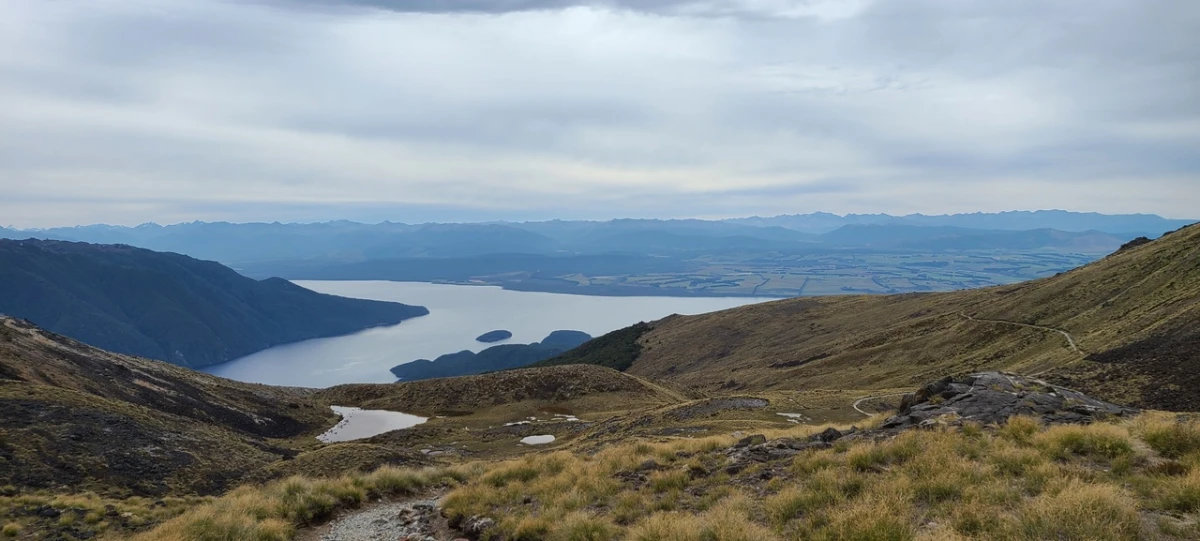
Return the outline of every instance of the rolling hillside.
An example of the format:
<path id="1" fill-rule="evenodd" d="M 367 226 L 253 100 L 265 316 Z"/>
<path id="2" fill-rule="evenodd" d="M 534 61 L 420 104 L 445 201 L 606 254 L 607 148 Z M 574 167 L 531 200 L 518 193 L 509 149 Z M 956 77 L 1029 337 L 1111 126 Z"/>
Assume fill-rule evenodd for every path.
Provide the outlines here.
<path id="1" fill-rule="evenodd" d="M 638 378 L 629 376 L 613 370 L 596 366 L 576 365 L 572 366 L 530 368 L 476 375 L 385 384 L 348 384 L 318 391 L 317 396 L 327 402 L 373 409 L 400 410 L 429 415 L 453 415 L 457 412 L 472 411 L 527 402 L 555 404 L 561 408 L 563 403 L 601 397 L 605 400 L 626 409 L 634 405 L 660 405 L 681 400 L 680 395 Z"/>
<path id="2" fill-rule="evenodd" d="M 429 312 L 423 307 L 318 294 L 278 278 L 255 281 L 219 264 L 170 253 L 161 253 L 127 246 L 29 240 L 0 240 L 0 313 L 27 319 L 42 327 L 111 351 L 168 361 L 182 366 L 201 367 L 224 362 L 274 345 L 313 338 L 344 334 L 372 327 L 397 323 Z"/>
<path id="3" fill-rule="evenodd" d="M 310 391 L 239 383 L 157 361 L 110 353 L 35 327 L 26 321 L 0 316 L 0 456 L 5 467 L 0 468 L 0 485 L 53 489 L 63 485 L 113 494 L 156 495 L 179 493 L 219 494 L 265 465 L 296 455 L 297 451 L 278 445 L 279 441 L 318 433 L 337 420 L 329 409 L 312 398 Z"/>
<path id="4" fill-rule="evenodd" d="M 112 353 L 39 328 L 25 320 L 0 316 L 0 465 L 0 485 L 30 490 L 87 490 L 111 497 L 219 494 L 241 483 L 295 474 L 336 474 L 388 464 L 425 464 L 417 446 L 445 446 L 450 442 L 479 444 L 468 453 L 487 455 L 519 451 L 517 440 L 507 426 L 488 433 L 489 426 L 553 412 L 584 412 L 604 418 L 637 409 L 675 404 L 685 399 L 675 392 L 615 370 L 584 365 L 533 369 L 396 384 L 346 385 L 323 390 L 303 389 L 242 383 L 153 360 Z M 338 419 L 329 405 L 357 406 L 439 416 L 423 427 L 365 442 L 322 444 L 314 437 L 335 425 Z M 559 422 L 556 426 L 566 434 L 576 433 L 588 424 Z M 477 431 L 475 435 L 460 433 L 465 422 Z"/>
<path id="5" fill-rule="evenodd" d="M 913 386 L 949 374 L 996 368 L 1054 377 L 1125 403 L 1171 409 L 1200 409 L 1200 400 L 1194 392 L 1200 360 L 1197 355 L 1200 338 L 1200 226 L 1183 228 L 1156 241 L 1125 249 L 1093 264 L 1049 278 L 1008 286 L 947 293 L 790 299 L 697 316 L 667 318 L 613 343 L 606 352 L 590 352 L 586 361 L 627 368 L 628 373 L 674 383 L 697 391 L 789 389 L 865 389 Z M 565 357 L 545 364 L 566 362 Z"/>

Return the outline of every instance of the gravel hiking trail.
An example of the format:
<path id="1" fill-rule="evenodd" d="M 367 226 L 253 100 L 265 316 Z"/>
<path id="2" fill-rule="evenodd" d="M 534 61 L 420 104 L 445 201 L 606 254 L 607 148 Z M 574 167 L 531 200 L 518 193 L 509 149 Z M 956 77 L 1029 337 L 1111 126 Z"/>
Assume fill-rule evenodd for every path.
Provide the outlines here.
<path id="1" fill-rule="evenodd" d="M 303 531 L 296 537 L 297 541 L 447 541 L 459 539 L 460 535 L 451 531 L 446 522 L 440 515 L 437 499 L 410 499 L 406 500 L 384 500 L 347 512 L 323 526 Z"/>

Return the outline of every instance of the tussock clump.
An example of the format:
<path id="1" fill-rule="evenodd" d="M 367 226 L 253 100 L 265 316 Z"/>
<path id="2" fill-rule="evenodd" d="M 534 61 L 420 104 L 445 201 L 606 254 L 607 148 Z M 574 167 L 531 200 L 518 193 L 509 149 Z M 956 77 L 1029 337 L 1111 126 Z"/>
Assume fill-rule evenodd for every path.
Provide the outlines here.
<path id="1" fill-rule="evenodd" d="M 1159 490 L 1159 495 L 1156 502 L 1160 508 L 1169 511 L 1185 513 L 1192 513 L 1200 511 L 1200 470 L 1196 470 L 1186 476 L 1165 480 Z"/>
<path id="2" fill-rule="evenodd" d="M 1019 532 L 1025 539 L 1048 539 L 1114 541 L 1134 540 L 1138 538 L 1140 519 L 1135 501 L 1119 488 L 1109 485 L 1094 485 L 1073 481 L 1055 494 L 1047 494 L 1028 502 L 1018 513 Z"/>
<path id="3" fill-rule="evenodd" d="M 611 520 L 593 513 L 575 512 L 565 517 L 561 526 L 550 539 L 550 541 L 608 541 L 615 538 L 619 531 L 617 527 Z"/>
<path id="4" fill-rule="evenodd" d="M 687 486 L 689 482 L 689 477 L 687 473 L 682 471 L 669 471 L 665 472 L 654 472 L 649 479 L 649 483 L 654 492 L 659 493 L 668 492 L 672 490 L 681 490 Z"/>
<path id="5" fill-rule="evenodd" d="M 857 471 L 869 471 L 903 463 L 918 455 L 922 451 L 918 433 L 908 432 L 901 435 L 892 440 L 882 443 L 867 445 L 853 448 L 847 455 L 848 464 Z"/>
<path id="6" fill-rule="evenodd" d="M 1146 415 L 1143 423 L 1139 423 L 1135 430 L 1146 443 L 1162 456 L 1175 459 L 1181 458 L 1191 453 L 1200 452 L 1200 419 L 1173 419 L 1166 415 Z"/>
<path id="7" fill-rule="evenodd" d="M 1041 430 L 1041 424 L 1040 420 L 1032 417 L 1024 416 L 1014 416 L 1009 418 L 1006 422 L 999 430 L 999 434 L 1004 437 L 1013 441 L 1025 444 L 1030 443 L 1035 435 Z"/>
<path id="8" fill-rule="evenodd" d="M 988 456 L 987 460 L 999 475 L 1007 477 L 1020 478 L 1031 474 L 1036 467 L 1046 463 L 1046 457 L 1034 449 L 1020 448 L 1006 448 L 1002 447 L 997 449 Z"/>
<path id="9" fill-rule="evenodd" d="M 1079 456 L 1110 460 L 1133 454 L 1133 448 L 1128 429 L 1114 425 L 1098 424 L 1088 426 L 1066 425 L 1051 427 L 1037 436 L 1035 442 L 1052 456 L 1059 459 L 1066 459 L 1072 456 Z"/>
<path id="10" fill-rule="evenodd" d="M 913 539 L 917 531 L 913 520 L 915 512 L 910 500 L 904 494 L 882 494 L 861 499 L 847 506 L 835 508 L 828 516 L 829 525 L 823 535 L 813 535 L 831 539 L 886 541 L 904 541 Z"/>
<path id="11" fill-rule="evenodd" d="M 780 539 L 773 531 L 751 520 L 748 514 L 750 504 L 745 496 L 731 498 L 703 514 L 696 515 L 674 512 L 651 515 L 630 529 L 626 538 L 632 541 L 775 541 Z"/>
<path id="12" fill-rule="evenodd" d="M 627 538 L 631 541 L 702 541 L 703 524 L 698 516 L 682 513 L 672 512 L 651 515 L 628 530 Z"/>

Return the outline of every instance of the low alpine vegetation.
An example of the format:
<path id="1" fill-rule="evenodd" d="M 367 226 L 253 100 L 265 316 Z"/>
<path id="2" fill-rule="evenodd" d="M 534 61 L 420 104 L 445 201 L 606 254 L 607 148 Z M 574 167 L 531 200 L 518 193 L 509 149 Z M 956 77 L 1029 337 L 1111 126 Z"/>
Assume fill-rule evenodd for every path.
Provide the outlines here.
<path id="1" fill-rule="evenodd" d="M 1045 539 L 1134 540 L 1148 537 L 1189 539 L 1196 534 L 1200 508 L 1200 461 L 1184 462 L 1161 454 L 1160 448 L 1177 457 L 1189 450 L 1185 435 L 1192 425 L 1181 420 L 1176 427 L 1148 417 L 1117 423 L 1044 427 L 1034 419 L 1018 417 L 999 427 L 951 426 L 902 433 L 882 440 L 859 438 L 738 469 L 726 467 L 730 437 L 627 444 L 589 455 L 560 452 L 528 456 L 494 465 L 489 473 L 454 490 L 443 502 L 447 514 L 464 518 L 482 516 L 496 521 L 491 534 L 508 539 L 626 539 L 640 541 L 840 540 L 985 539 Z M 806 437 L 819 429 L 799 428 L 767 437 Z"/>
<path id="2" fill-rule="evenodd" d="M 936 540 L 996 539 L 1132 541 L 1138 539 L 1196 539 L 1200 534 L 1200 458 L 1189 442 L 1193 421 L 1148 414 L 1135 419 L 1082 426 L 1042 426 L 1034 419 L 1017 417 L 998 427 L 939 425 L 889 436 L 870 432 L 751 463 L 734 464 L 737 451 L 746 447 L 733 436 L 638 441 L 586 453 L 563 451 L 535 453 L 502 462 L 423 470 L 387 469 L 329 479 L 288 478 L 259 488 L 244 488 L 197 506 L 135 541 L 289 540 L 301 526 L 318 523 L 373 498 L 424 493 L 437 486 L 452 488 L 441 503 L 451 524 L 489 522 L 483 537 L 522 541 L 595 541 L 621 539 L 633 541 Z M 824 427 L 764 431 L 767 442 L 819 438 Z"/>

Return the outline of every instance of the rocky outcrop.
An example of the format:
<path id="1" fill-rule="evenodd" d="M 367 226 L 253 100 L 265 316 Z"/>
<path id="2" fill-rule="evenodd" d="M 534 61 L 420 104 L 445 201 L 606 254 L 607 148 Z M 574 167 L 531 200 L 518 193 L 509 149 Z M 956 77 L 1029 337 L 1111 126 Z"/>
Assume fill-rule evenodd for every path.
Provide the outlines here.
<path id="1" fill-rule="evenodd" d="M 1078 392 L 1031 378 L 997 372 L 985 372 L 958 379 L 947 378 L 924 386 L 915 393 L 905 396 L 896 415 L 889 418 L 877 429 L 863 430 L 853 427 L 846 431 L 830 428 L 806 438 L 782 438 L 770 440 L 761 435 L 751 435 L 742 438 L 726 451 L 726 474 L 735 475 L 757 463 L 769 463 L 790 458 L 804 451 L 831 448 L 838 440 L 887 439 L 905 430 L 957 424 L 968 421 L 989 425 L 1003 424 L 1009 417 L 1020 415 L 1038 418 L 1045 424 L 1080 424 L 1102 419 L 1136 414 L 1137 410 L 1098 400 Z"/>
<path id="2" fill-rule="evenodd" d="M 854 427 L 844 432 L 831 427 L 820 433 L 803 438 L 781 438 L 769 441 L 762 435 L 753 435 L 742 438 L 724 453 L 728 458 L 725 472 L 733 476 L 755 463 L 763 463 L 790 458 L 804 451 L 832 448 L 833 443 L 845 437 L 864 433 Z"/>
<path id="3" fill-rule="evenodd" d="M 1005 422 L 1009 417 L 1021 415 L 1039 418 L 1046 424 L 1088 423 L 1101 418 L 1134 414 L 1136 410 L 1095 399 L 1081 393 L 1036 379 L 998 372 L 984 372 L 957 379 L 947 378 L 924 386 L 915 393 L 904 397 L 897 414 L 884 422 L 881 429 L 898 429 L 926 426 L 948 417 L 963 421 L 972 421 L 984 424 L 997 424 Z"/>

